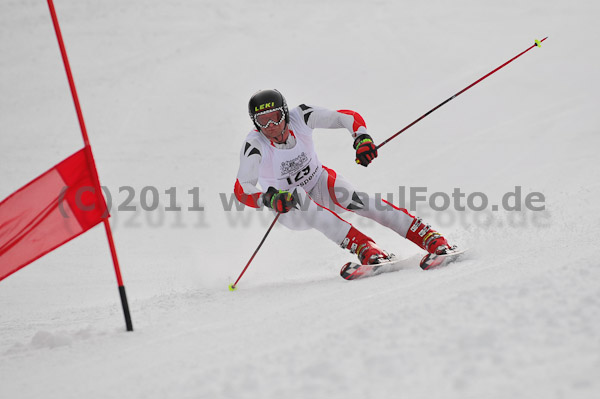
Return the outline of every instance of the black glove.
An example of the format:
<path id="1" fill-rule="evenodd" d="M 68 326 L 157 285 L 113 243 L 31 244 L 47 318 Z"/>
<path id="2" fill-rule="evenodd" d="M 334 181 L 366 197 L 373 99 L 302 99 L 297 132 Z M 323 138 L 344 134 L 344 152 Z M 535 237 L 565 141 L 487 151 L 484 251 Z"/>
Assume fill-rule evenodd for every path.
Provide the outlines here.
<path id="1" fill-rule="evenodd" d="M 278 212 L 282 213 L 286 213 L 290 211 L 297 204 L 297 200 L 293 194 L 288 191 L 283 190 L 279 190 L 273 187 L 269 187 L 266 193 L 263 194 L 263 201 L 264 205 Z"/>
<path id="2" fill-rule="evenodd" d="M 366 167 L 378 155 L 376 147 L 372 140 L 371 136 L 367 134 L 362 134 L 355 139 L 354 144 L 354 148 L 356 151 L 356 162 L 361 165 Z"/>

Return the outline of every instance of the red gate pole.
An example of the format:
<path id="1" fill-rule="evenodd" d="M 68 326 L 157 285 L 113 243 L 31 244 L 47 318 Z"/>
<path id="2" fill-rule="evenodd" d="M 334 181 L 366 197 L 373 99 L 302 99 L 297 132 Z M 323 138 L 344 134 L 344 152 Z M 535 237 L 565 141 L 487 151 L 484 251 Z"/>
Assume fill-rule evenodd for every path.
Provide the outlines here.
<path id="1" fill-rule="evenodd" d="M 83 116 L 65 47 L 53 2 L 53 0 L 47 0 L 51 16 L 65 69 L 67 76 L 82 134 L 87 163 L 92 175 L 95 191 L 97 196 L 98 204 L 102 204 L 106 207 L 102 193 L 98 175 Z M 133 327 L 124 285 L 122 280 L 121 273 L 111 229 L 108 220 L 108 212 L 103 213 L 103 221 L 105 228 L 114 266 L 125 319 L 127 331 L 133 331 Z"/>

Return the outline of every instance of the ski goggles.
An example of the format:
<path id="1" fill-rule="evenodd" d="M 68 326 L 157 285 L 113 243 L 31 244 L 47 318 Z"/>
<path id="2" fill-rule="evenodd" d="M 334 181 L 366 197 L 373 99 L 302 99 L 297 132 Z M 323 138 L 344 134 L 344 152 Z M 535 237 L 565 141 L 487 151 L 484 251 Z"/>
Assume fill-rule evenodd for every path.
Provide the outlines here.
<path id="1" fill-rule="evenodd" d="M 282 107 L 281 107 L 261 112 L 254 115 L 254 120 L 260 128 L 267 128 L 271 123 L 277 126 L 284 121 L 285 117 L 284 112 Z"/>

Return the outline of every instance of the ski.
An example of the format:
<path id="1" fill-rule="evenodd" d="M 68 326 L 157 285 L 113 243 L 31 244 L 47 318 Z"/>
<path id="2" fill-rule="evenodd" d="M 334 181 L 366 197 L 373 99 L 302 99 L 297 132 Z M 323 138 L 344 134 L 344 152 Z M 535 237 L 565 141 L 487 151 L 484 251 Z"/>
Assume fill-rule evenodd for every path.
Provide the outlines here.
<path id="1" fill-rule="evenodd" d="M 346 263 L 342 268 L 340 272 L 341 277 L 347 280 L 352 280 L 369 277 L 389 272 L 397 271 L 407 264 L 409 260 L 396 258 L 394 255 L 391 255 L 389 260 L 386 260 L 380 263 L 371 265 L 364 265 L 353 262 Z"/>
<path id="2" fill-rule="evenodd" d="M 347 280 L 352 280 L 370 277 L 385 273 L 398 271 L 404 268 L 413 266 L 418 258 L 413 257 L 405 259 L 400 259 L 391 254 L 390 259 L 377 264 L 369 265 L 362 265 L 355 262 L 349 262 L 344 265 L 340 272 L 341 277 Z M 423 257 L 420 263 L 420 267 L 424 270 L 428 270 L 447 265 L 459 259 L 467 251 L 452 248 L 445 254 L 436 255 L 432 254 L 428 254 Z"/>
<path id="3" fill-rule="evenodd" d="M 437 255 L 435 254 L 428 254 L 424 256 L 420 263 L 420 267 L 424 270 L 428 270 L 439 267 L 447 265 L 459 259 L 466 251 L 466 249 L 460 250 L 455 247 L 448 249 L 446 253 Z"/>

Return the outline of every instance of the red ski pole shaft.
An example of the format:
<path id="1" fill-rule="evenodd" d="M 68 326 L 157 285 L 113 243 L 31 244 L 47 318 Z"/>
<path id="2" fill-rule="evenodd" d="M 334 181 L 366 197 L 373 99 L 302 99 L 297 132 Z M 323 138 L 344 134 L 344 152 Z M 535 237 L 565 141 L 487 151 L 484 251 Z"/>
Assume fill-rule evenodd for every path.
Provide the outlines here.
<path id="1" fill-rule="evenodd" d="M 545 37 L 544 39 L 535 41 L 534 45 L 533 45 L 527 49 L 511 59 L 490 72 L 471 84 L 452 96 L 435 107 L 408 125 L 387 139 L 377 146 L 377 150 L 378 149 L 414 125 L 418 122 L 426 117 L 433 112 L 480 82 L 504 67 L 518 58 L 533 48 L 537 46 L 541 46 L 541 43 L 549 37 Z"/>
<path id="2" fill-rule="evenodd" d="M 252 256 L 242 271 L 235 283 L 229 286 L 230 291 L 236 290 L 236 286 L 241 278 L 244 274 L 252 261 L 263 244 L 272 229 L 277 221 L 281 213 L 278 212 L 276 216 L 265 234 L 260 243 L 254 252 Z"/>

